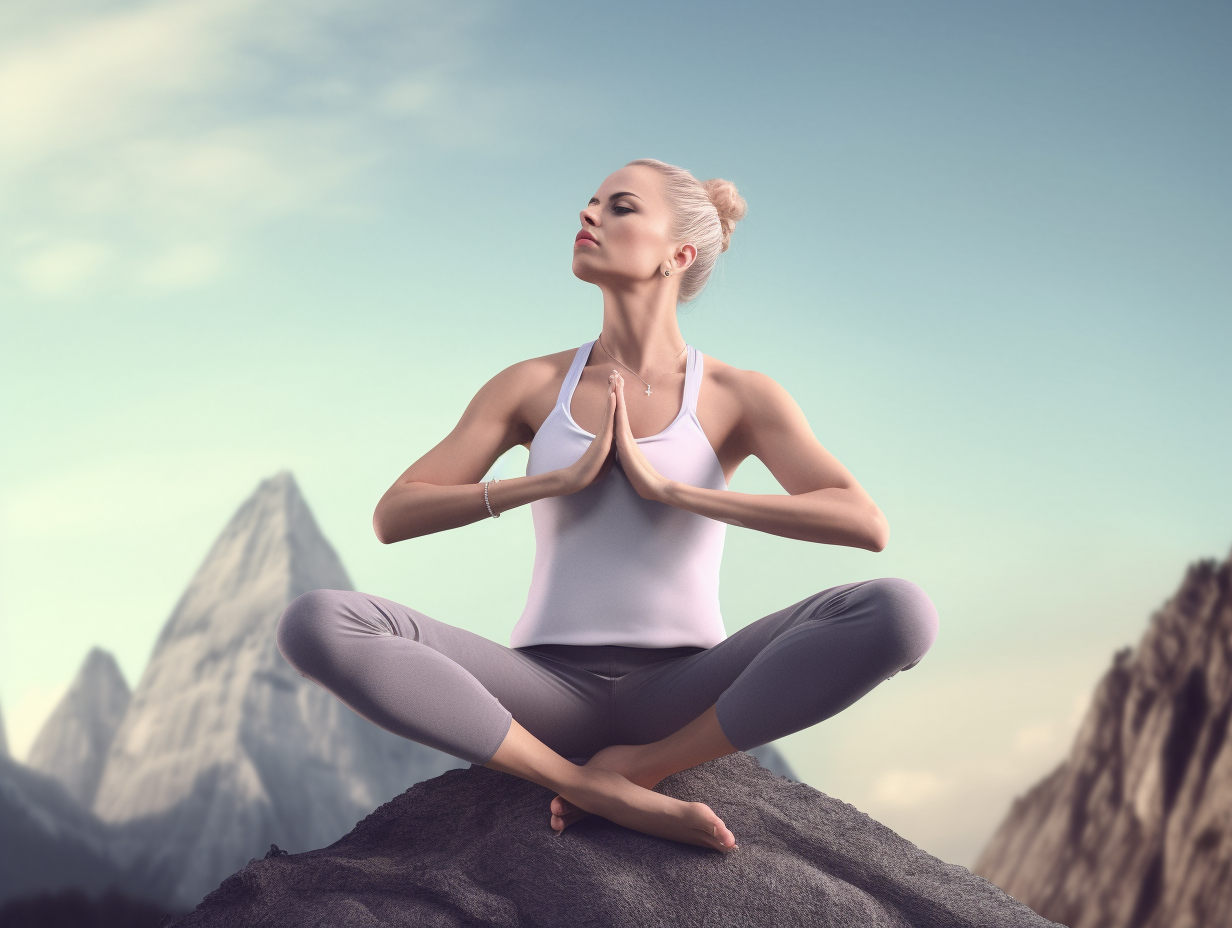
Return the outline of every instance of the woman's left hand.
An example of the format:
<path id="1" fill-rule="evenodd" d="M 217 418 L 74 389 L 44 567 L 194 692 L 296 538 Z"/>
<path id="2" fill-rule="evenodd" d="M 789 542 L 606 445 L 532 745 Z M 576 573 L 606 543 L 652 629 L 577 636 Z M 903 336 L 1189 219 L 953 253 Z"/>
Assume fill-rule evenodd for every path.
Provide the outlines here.
<path id="1" fill-rule="evenodd" d="M 618 461 L 634 489 L 642 498 L 668 503 L 666 492 L 669 481 L 655 470 L 643 453 L 632 435 L 628 420 L 626 401 L 623 390 L 624 380 L 620 374 L 616 374 L 615 441 Z"/>

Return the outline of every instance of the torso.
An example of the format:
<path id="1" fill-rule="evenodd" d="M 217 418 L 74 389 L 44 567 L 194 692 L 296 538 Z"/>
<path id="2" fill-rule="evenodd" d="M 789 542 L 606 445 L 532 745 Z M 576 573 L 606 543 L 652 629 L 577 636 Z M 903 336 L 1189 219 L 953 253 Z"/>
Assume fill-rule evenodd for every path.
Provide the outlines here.
<path id="1" fill-rule="evenodd" d="M 606 474 L 576 493 L 537 499 L 531 505 L 537 548 L 526 606 L 510 636 L 511 648 L 549 643 L 580 645 L 614 644 L 641 648 L 712 647 L 726 637 L 718 596 L 720 564 L 726 526 L 723 522 L 639 496 L 618 462 Z M 697 414 L 705 367 L 704 357 L 688 345 L 685 374 L 675 389 L 662 391 L 676 398 L 671 418 L 645 436 L 633 435 L 651 466 L 668 479 L 721 492 L 727 489 L 725 474 Z M 578 420 L 577 391 L 587 370 L 606 379 L 607 368 L 585 365 L 591 342 L 575 350 L 550 409 L 530 445 L 527 476 L 555 471 L 572 465 L 594 441 L 595 433 Z"/>

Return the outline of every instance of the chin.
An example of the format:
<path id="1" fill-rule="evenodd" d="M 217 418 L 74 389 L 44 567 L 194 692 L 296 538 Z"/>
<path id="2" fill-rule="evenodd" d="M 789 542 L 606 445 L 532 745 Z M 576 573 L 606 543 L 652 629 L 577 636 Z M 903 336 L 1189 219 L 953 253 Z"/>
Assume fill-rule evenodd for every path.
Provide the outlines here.
<path id="1" fill-rule="evenodd" d="M 582 256 L 575 256 L 572 262 L 572 271 L 575 277 L 585 282 L 596 283 L 600 276 L 596 269 Z"/>

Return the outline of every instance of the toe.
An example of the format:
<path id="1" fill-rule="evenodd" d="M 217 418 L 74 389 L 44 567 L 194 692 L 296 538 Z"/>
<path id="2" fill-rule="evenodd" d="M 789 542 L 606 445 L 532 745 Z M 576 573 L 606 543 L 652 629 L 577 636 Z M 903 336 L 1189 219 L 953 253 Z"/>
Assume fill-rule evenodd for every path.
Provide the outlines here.
<path id="1" fill-rule="evenodd" d="M 566 814 L 564 816 L 553 814 L 551 817 L 551 827 L 559 833 L 588 814 L 584 812 L 579 811 Z"/>
<path id="2" fill-rule="evenodd" d="M 700 818 L 700 830 L 708 834 L 713 845 L 724 850 L 730 850 L 737 846 L 734 834 L 728 829 L 720 818 L 705 803 L 695 803 L 695 812 Z"/>

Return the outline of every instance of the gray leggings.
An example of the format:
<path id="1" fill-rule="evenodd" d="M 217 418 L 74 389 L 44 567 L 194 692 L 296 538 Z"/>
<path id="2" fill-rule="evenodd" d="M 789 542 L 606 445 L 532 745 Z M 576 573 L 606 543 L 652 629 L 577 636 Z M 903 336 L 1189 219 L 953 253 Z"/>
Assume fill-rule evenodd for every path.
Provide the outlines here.
<path id="1" fill-rule="evenodd" d="M 277 628 L 277 647 L 299 673 L 323 686 L 360 715 L 391 732 L 479 765 L 489 762 L 501 744 L 514 718 L 547 746 L 578 764 L 609 744 L 647 744 L 672 734 L 716 703 L 719 726 L 736 749 L 747 750 L 815 724 L 845 709 L 886 679 L 917 664 L 934 641 L 938 627 L 937 611 L 925 593 L 909 581 L 890 578 L 851 583 L 827 589 L 748 625 L 713 647 L 650 648 L 548 644 L 513 649 L 388 600 L 356 591 L 318 590 L 300 595 L 286 608 Z"/>

